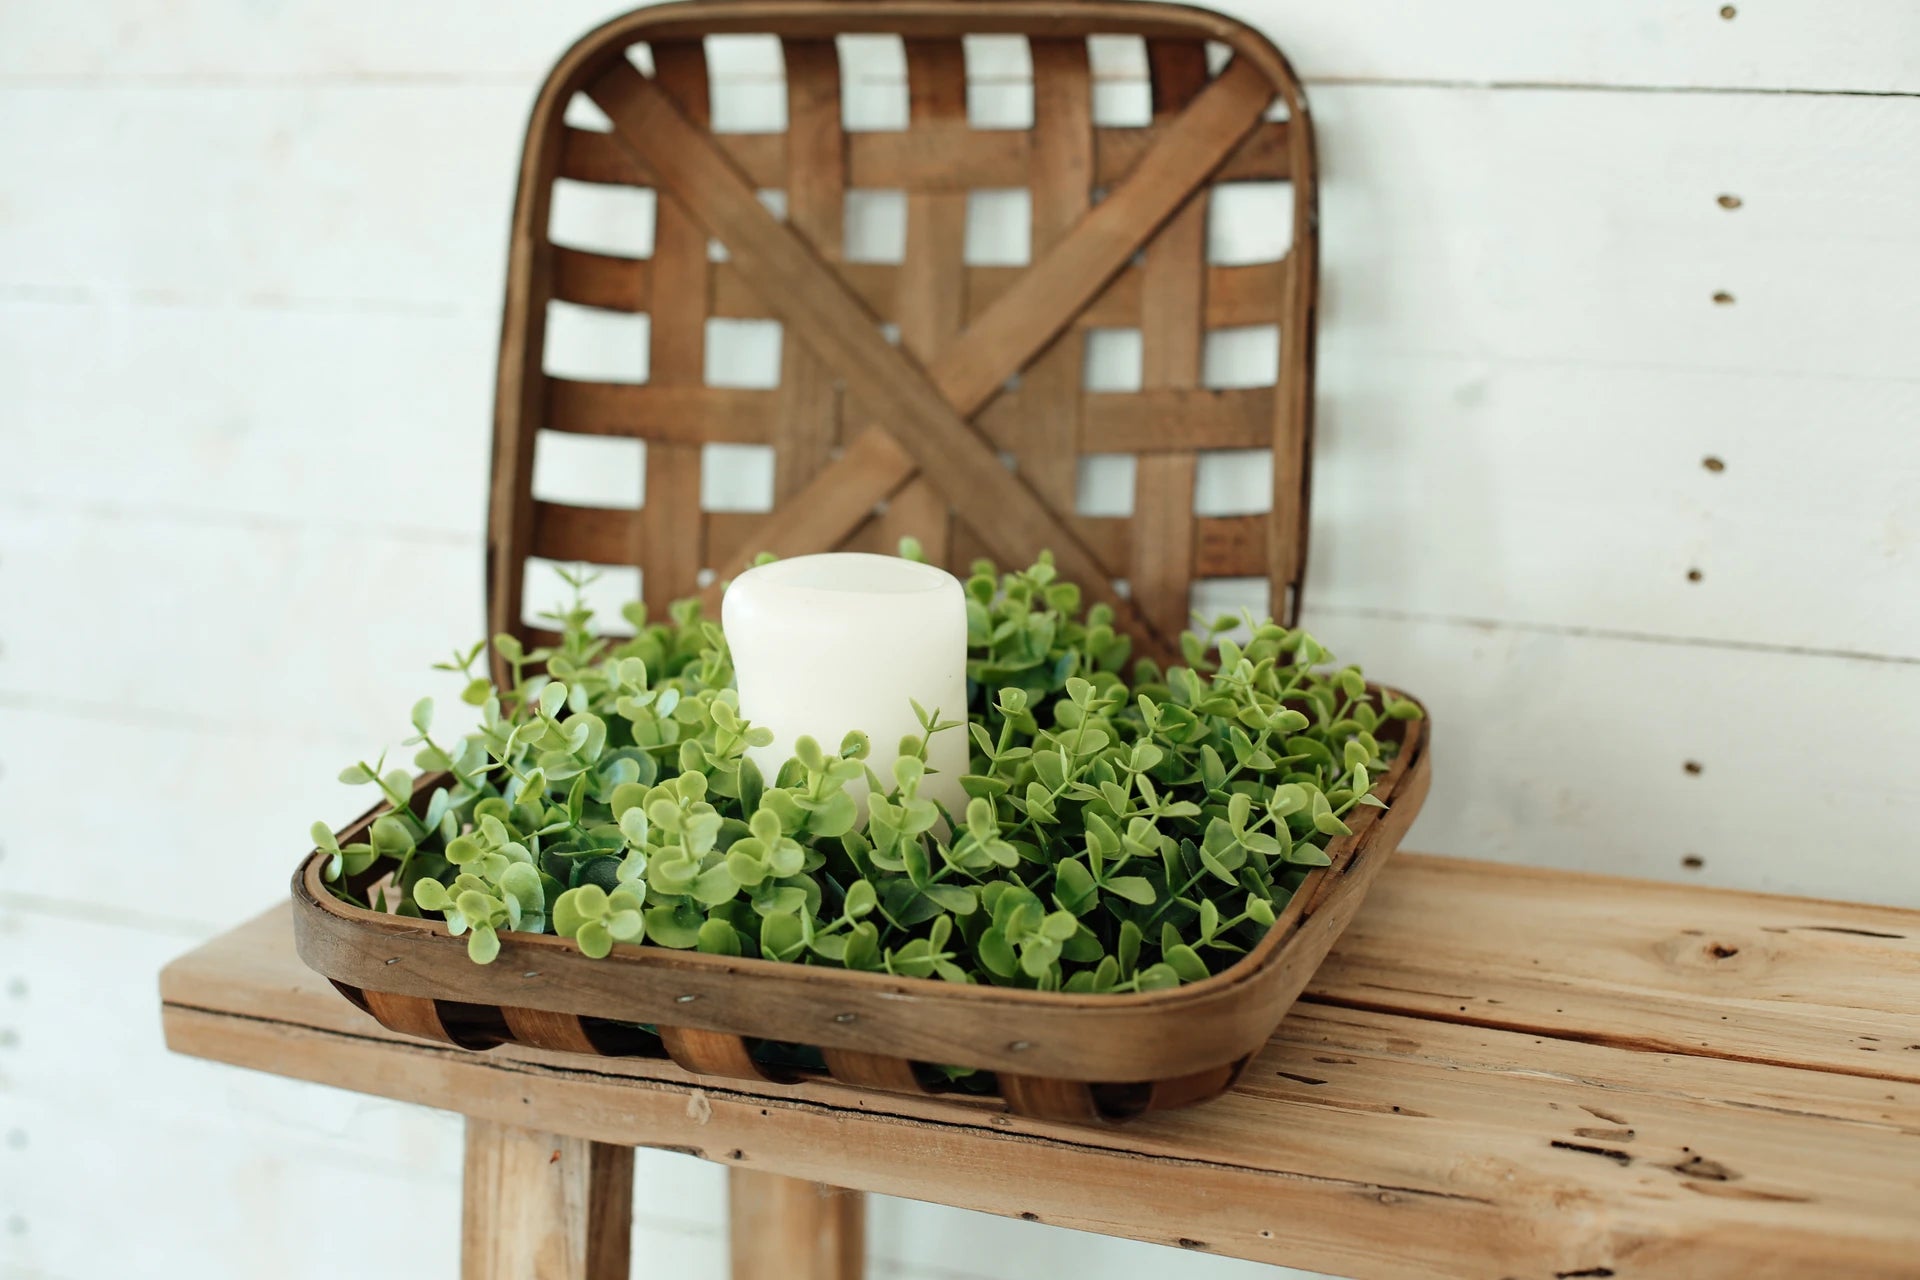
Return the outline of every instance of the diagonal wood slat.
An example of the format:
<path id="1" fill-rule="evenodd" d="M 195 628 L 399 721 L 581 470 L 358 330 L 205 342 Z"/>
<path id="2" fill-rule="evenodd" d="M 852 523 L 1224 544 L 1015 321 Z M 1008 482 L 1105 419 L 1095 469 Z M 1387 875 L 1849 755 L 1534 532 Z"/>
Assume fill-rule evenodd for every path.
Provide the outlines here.
<path id="1" fill-rule="evenodd" d="M 902 448 L 952 502 L 986 503 L 1001 516 L 980 532 L 989 547 L 1006 560 L 1017 560 L 1037 546 L 1052 546 L 1063 573 L 1081 582 L 1091 598 L 1111 604 L 1122 626 L 1163 654 L 1171 648 L 1117 593 L 1104 571 L 1058 514 L 1002 466 L 989 445 L 965 423 L 1039 349 L 1043 347 L 1185 200 L 1257 121 L 1273 95 L 1273 86 L 1248 64 L 1231 64 L 1138 162 L 1126 181 L 1084 219 L 924 373 L 880 338 L 873 318 L 850 289 L 789 230 L 774 219 L 707 133 L 685 119 L 663 92 L 621 58 L 588 83 L 585 91 L 613 122 L 616 132 L 660 174 L 664 189 L 703 222 L 760 285 L 789 331 L 810 341 L 872 413 L 880 414 Z M 844 495 L 823 493 L 851 527 L 864 515 Z M 791 518 L 818 527 L 823 513 L 808 510 Z M 773 532 L 789 543 L 792 531 L 776 518 Z M 720 568 L 723 573 L 741 568 L 742 551 Z M 835 467 L 821 471 L 815 481 L 832 479 Z"/>

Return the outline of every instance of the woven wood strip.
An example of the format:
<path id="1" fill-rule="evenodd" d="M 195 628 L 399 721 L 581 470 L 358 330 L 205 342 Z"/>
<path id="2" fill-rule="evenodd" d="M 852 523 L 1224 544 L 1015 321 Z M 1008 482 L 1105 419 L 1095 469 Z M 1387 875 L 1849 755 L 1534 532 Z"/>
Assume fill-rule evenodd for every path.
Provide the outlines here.
<path id="1" fill-rule="evenodd" d="M 851 1050 L 828 1048 L 822 1051 L 830 1074 L 842 1084 L 911 1094 L 923 1094 L 927 1092 L 908 1060 Z"/>
<path id="2" fill-rule="evenodd" d="M 516 1042 L 552 1051 L 599 1055 L 601 1051 L 588 1032 L 581 1018 L 573 1014 L 502 1005 L 499 1012 Z"/>
<path id="3" fill-rule="evenodd" d="M 667 388 L 649 384 L 607 383 L 551 378 L 547 387 L 553 429 L 583 434 L 611 435 L 684 444 L 704 442 L 769 443 L 773 441 L 779 392 L 751 389 L 700 387 Z M 1156 389 L 1137 392 L 1081 391 L 1075 413 L 1082 421 L 1081 448 L 1084 453 L 1146 453 L 1193 449 L 1249 449 L 1271 444 L 1276 395 L 1272 387 L 1218 389 Z M 975 420 L 996 447 L 1015 453 L 1028 417 L 1024 387 L 1001 393 Z"/>
<path id="4" fill-rule="evenodd" d="M 779 393 L 765 390 L 651 383 L 611 383 L 549 377 L 547 403 L 551 428 L 581 434 L 626 436 L 666 445 L 697 445 L 707 442 L 767 443 L 775 438 Z"/>
<path id="5" fill-rule="evenodd" d="M 1085 40 L 1033 40 L 1031 46 L 1035 92 L 1031 161 L 1031 252 L 1036 260 L 1060 244 L 1091 206 L 1094 163 L 1091 77 Z M 1069 327 L 1023 372 L 1020 386 L 1022 419 L 1016 452 L 1022 472 L 1054 509 L 1065 513 L 1076 510 L 1084 340 L 1079 330 Z M 1163 637 L 1176 634 L 1160 627 Z"/>
<path id="6" fill-rule="evenodd" d="M 656 1028 L 669 1057 L 680 1067 L 695 1074 L 756 1081 L 771 1081 L 777 1078 L 753 1059 L 750 1048 L 741 1036 L 701 1029 L 664 1026 Z"/>
<path id="7" fill-rule="evenodd" d="M 652 293 L 650 262 L 556 245 L 553 251 L 553 297 L 579 305 L 624 312 L 647 312 Z M 1208 329 L 1278 323 L 1283 317 L 1287 262 L 1207 267 L 1205 324 Z M 879 321 L 903 326 L 907 310 L 919 304 L 899 263 L 838 262 L 835 270 Z M 1142 317 L 1142 269 L 1132 266 L 1123 269 L 1072 321 L 1075 328 L 1138 328 Z M 711 263 L 708 314 L 725 319 L 773 319 L 773 312 L 734 262 Z M 964 300 L 962 326 L 975 322 L 1024 272 L 1024 267 L 966 265 L 958 296 Z"/>
<path id="8" fill-rule="evenodd" d="M 787 220 L 824 261 L 840 260 L 844 233 L 845 141 L 841 121 L 841 86 L 837 51 L 831 40 L 789 40 L 783 45 L 788 85 L 787 182 Z M 775 450 L 774 495 L 775 505 L 790 498 L 828 463 L 839 436 L 839 392 L 836 377 L 806 344 L 783 334 L 780 399 L 772 440 Z"/>
<path id="9" fill-rule="evenodd" d="M 968 202 L 964 190 L 910 190 L 906 196 L 905 248 L 892 300 L 900 347 L 924 367 L 930 366 L 965 324 L 968 277 L 964 260 Z M 903 42 L 908 82 L 909 108 L 908 136 L 920 150 L 934 150 L 955 145 L 954 135 L 968 132 L 966 76 L 963 46 L 959 40 L 910 39 Z M 947 503 L 924 477 L 915 477 L 848 544 L 882 554 L 894 552 L 903 537 L 917 538 L 933 562 L 944 562 L 950 555 L 953 519 Z"/>
<path id="10" fill-rule="evenodd" d="M 667 389 L 704 386 L 709 257 L 708 238 L 700 223 L 678 202 L 658 200 L 656 209 L 653 263 L 654 297 L 651 305 L 649 386 Z M 654 439 L 648 443 L 642 522 L 648 551 L 642 575 L 642 593 L 651 616 L 664 616 L 669 604 L 698 590 L 703 548 L 699 545 L 701 444 Z M 708 118 L 710 99 L 704 49 L 699 41 L 656 42 L 653 47 L 654 83 L 688 120 L 703 126 Z M 637 553 L 629 562 L 643 564 Z"/>
<path id="11" fill-rule="evenodd" d="M 1199 385 L 1203 330 L 1207 208 L 1203 192 L 1175 215 L 1145 251 L 1143 294 L 1153 302 L 1142 314 L 1142 387 L 1146 390 L 1190 390 Z M 1193 551 L 1196 454 L 1190 448 L 1138 457 L 1136 466 L 1134 518 L 1138 527 L 1129 574 L 1134 599 L 1151 623 L 1164 634 L 1178 634 L 1188 623 Z M 1184 110 L 1207 84 L 1206 54 L 1200 42 L 1149 41 L 1148 47 L 1154 117 L 1166 117 Z"/>
<path id="12" fill-rule="evenodd" d="M 1032 166 L 1032 141 L 1023 131 L 955 129 L 929 150 L 926 135 L 909 132 L 864 132 L 848 135 L 846 175 L 850 187 L 915 191 L 956 191 L 1024 186 Z M 651 167 L 607 133 L 571 127 L 564 130 L 558 176 L 590 183 L 650 187 L 660 180 Z M 1262 122 L 1224 159 L 1217 176 L 1221 181 L 1286 180 L 1291 176 L 1291 139 L 1287 122 Z M 757 188 L 790 188 L 791 159 L 782 134 L 720 134 L 718 142 L 736 168 Z M 1095 133 L 1095 186 L 1113 186 L 1123 179 L 1159 137 L 1159 129 L 1101 128 Z"/>

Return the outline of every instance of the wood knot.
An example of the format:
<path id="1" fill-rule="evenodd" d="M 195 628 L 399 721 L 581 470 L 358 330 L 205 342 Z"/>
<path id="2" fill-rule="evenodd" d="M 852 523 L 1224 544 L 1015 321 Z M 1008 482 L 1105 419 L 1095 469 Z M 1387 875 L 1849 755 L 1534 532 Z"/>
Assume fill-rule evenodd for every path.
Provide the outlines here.
<path id="1" fill-rule="evenodd" d="M 1668 1167 L 1681 1176 L 1717 1182 L 1727 1182 L 1736 1180 L 1741 1176 L 1720 1163 L 1695 1154 L 1684 1160 Z"/>

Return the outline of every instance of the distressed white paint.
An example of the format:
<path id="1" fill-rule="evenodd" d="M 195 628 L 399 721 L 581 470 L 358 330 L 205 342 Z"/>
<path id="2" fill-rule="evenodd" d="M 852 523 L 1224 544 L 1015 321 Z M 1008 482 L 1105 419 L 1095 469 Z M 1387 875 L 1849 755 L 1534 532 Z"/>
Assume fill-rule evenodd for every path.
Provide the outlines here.
<path id="1" fill-rule="evenodd" d="M 1730 21 L 1719 16 L 1723 0 L 1628 0 L 1544 5 L 1523 0 L 1467 0 L 1445 5 L 1425 0 L 1221 0 L 1212 7 L 1267 30 L 1310 80 L 1405 80 L 1875 91 L 1912 90 L 1920 65 L 1908 0 L 1850 0 L 1842 7 L 1811 0 L 1748 0 Z M 131 76 L 160 79 L 484 80 L 519 85 L 535 77 L 582 32 L 630 6 L 599 0 L 555 0 L 538 6 L 394 4 L 373 0 L 305 0 L 265 5 L 246 0 L 119 0 L 103 5 L 15 4 L 0 12 L 0 77 L 22 79 Z M 765 55 L 744 45 L 721 55 L 720 64 L 748 73 L 765 69 Z"/>
<path id="2" fill-rule="evenodd" d="M 370 1274 L 451 1275 L 459 1133 L 451 1118 L 164 1056 L 149 976 L 167 956 L 278 896 L 307 822 L 358 808 L 334 769 L 399 737 L 413 696 L 453 689 L 424 665 L 477 632 L 492 355 L 518 136 L 540 71 L 610 5 L 116 0 L 0 6 L 0 812 L 0 1273 L 10 1277 L 334 1275 L 339 1268 L 304 1247 L 318 1205 L 355 1224 Z M 1266 26 L 1308 77 L 1323 150 L 1326 289 L 1308 622 L 1343 654 L 1423 695 L 1436 714 L 1438 785 L 1411 843 L 1450 853 L 1894 902 L 1920 903 L 1920 872 L 1900 841 L 1920 824 L 1910 763 L 1920 752 L 1920 231 L 1920 14 L 1905 0 L 1783 0 L 1586 3 L 1228 0 L 1221 7 Z M 1095 1268 L 1123 1277 L 1272 1275 L 1238 1264 L 896 1201 L 875 1210 L 876 1276 L 1018 1279 Z M 636 1248 L 664 1275 L 721 1269 L 721 1175 L 671 1155 L 642 1155 Z M 631 507 L 644 500 L 643 451 L 631 442 L 542 440 L 536 482 L 543 496 Z M 752 38 L 712 42 L 718 128 L 781 127 L 778 50 Z M 549 368 L 644 378 L 645 323 L 558 308 Z M 1019 42 L 969 41 L 973 123 L 1017 128 L 1032 112 Z M 562 237 L 637 254 L 651 243 L 649 202 L 578 189 L 556 207 Z M 897 41 L 847 41 L 850 126 L 897 127 L 905 111 Z M 1218 199 L 1208 237 L 1217 261 L 1269 259 L 1291 241 L 1270 191 Z M 712 381 L 763 386 L 778 366 L 778 326 L 719 324 L 709 333 Z M 1108 38 L 1094 48 L 1099 118 L 1136 123 L 1147 110 L 1139 42 Z M 764 448 L 712 450 L 702 498 L 710 507 L 764 507 L 771 477 Z M 1019 263 L 1028 253 L 1020 199 L 978 196 L 969 258 Z M 904 216 L 897 196 L 870 191 L 848 205 L 861 257 L 898 259 Z M 1199 505 L 1234 512 L 1263 502 L 1257 457 L 1203 463 Z M 1270 379 L 1270 335 L 1220 334 L 1208 347 L 1210 384 Z M 1130 510 L 1132 460 L 1102 457 L 1083 466 L 1083 510 Z M 1107 331 L 1089 343 L 1094 382 L 1138 385 L 1138 333 Z M 134 895 L 99 877 L 130 849 L 173 871 Z M 1255 583 L 1206 589 L 1206 607 L 1258 599 Z"/>

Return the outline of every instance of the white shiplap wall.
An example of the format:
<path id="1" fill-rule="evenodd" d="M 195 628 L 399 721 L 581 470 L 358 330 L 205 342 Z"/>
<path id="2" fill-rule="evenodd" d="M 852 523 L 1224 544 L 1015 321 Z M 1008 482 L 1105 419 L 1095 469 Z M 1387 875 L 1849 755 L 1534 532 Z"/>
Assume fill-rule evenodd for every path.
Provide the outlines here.
<path id="1" fill-rule="evenodd" d="M 538 76 L 572 37 L 614 11 L 604 0 L 387 4 L 372 0 L 23 0 L 0 8 L 0 1277 L 338 1275 L 342 1264 L 309 1248 L 315 1212 L 354 1223 L 365 1274 L 453 1276 L 459 1130 L 451 1118 L 165 1056 L 151 977 L 169 956 L 276 898 L 311 817 L 346 818 L 356 799 L 328 779 L 342 761 L 393 737 L 432 657 L 475 631 L 492 354 L 517 138 Z M 1920 220 L 1920 12 L 1905 0 L 1682 2 L 1240 0 L 1221 6 L 1267 29 L 1307 76 L 1325 162 L 1326 295 L 1309 622 L 1344 654 L 1423 694 L 1439 722 L 1441 780 L 1411 843 L 1443 852 L 1920 905 L 1920 783 Z M 876 1276 L 1022 1280 L 1075 1270 L 1219 1280 L 1256 1268 L 897 1201 L 875 1209 Z M 651 1275 L 720 1275 L 722 1195 L 717 1169 L 643 1152 L 636 1235 Z M 760 50 L 715 50 L 734 123 L 779 107 Z M 883 55 L 856 82 L 849 108 L 883 115 L 899 94 Z M 1136 110 L 1142 87 L 1121 48 L 1100 91 L 1104 110 Z M 591 496 L 592 459 L 543 458 L 543 487 Z M 752 379 L 768 368 L 764 335 L 738 333 L 722 375 Z M 1019 116 L 1017 57 L 974 108 Z M 168 873 L 136 890 L 115 869 L 133 851 Z M 1215 230 L 1242 248 L 1265 234 L 1252 212 Z M 556 360 L 605 359 L 588 324 Z M 759 484 L 748 461 L 714 497 L 737 501 Z M 1125 509 L 1124 466 L 1089 497 Z M 1124 339 L 1099 357 L 1127 376 Z M 1223 475 L 1208 500 L 1244 501 Z"/>

